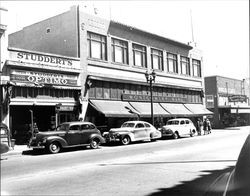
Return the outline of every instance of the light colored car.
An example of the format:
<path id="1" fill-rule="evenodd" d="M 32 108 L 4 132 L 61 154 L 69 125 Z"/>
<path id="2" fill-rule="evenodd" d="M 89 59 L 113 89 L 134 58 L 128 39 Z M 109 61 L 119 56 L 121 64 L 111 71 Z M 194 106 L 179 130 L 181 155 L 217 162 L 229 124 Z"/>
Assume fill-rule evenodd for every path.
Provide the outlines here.
<path id="1" fill-rule="evenodd" d="M 157 130 L 154 126 L 147 122 L 143 121 L 128 121 L 124 123 L 123 123 L 121 127 L 122 128 L 113 128 L 108 132 L 104 132 L 103 136 L 106 140 L 106 142 L 119 141 L 124 145 L 126 145 L 130 143 L 131 142 L 138 141 L 149 140 L 153 141 L 159 138 L 161 138 L 161 132 Z"/>
<path id="2" fill-rule="evenodd" d="M 161 128 L 160 130 L 162 134 L 163 138 L 165 136 L 171 136 L 175 139 L 176 139 L 182 136 L 193 136 L 197 133 L 196 128 L 191 120 L 187 118 L 175 118 L 177 119 L 172 119 L 167 121 L 166 125 Z"/>

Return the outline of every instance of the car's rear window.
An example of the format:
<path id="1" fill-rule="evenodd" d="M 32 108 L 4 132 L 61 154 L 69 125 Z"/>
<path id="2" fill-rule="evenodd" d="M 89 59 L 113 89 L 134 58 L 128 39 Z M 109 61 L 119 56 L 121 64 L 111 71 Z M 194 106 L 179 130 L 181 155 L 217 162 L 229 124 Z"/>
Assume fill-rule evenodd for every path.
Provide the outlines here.
<path id="1" fill-rule="evenodd" d="M 134 127 L 135 124 L 133 123 L 125 123 L 120 127 Z"/>
<path id="2" fill-rule="evenodd" d="M 178 125 L 179 123 L 179 121 L 177 120 L 170 120 L 172 121 L 168 121 L 167 124 L 168 125 Z"/>
<path id="3" fill-rule="evenodd" d="M 69 124 L 62 124 L 58 126 L 56 130 L 59 131 L 67 131 L 69 127 Z"/>

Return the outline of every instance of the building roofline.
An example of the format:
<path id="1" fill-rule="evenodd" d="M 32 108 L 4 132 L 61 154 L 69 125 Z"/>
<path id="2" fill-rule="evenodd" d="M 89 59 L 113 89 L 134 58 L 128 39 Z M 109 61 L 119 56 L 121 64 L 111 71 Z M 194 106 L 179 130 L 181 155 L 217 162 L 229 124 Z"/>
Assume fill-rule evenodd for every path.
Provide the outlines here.
<path id="1" fill-rule="evenodd" d="M 187 44 L 171 39 L 155 34 L 138 28 L 128 25 L 112 20 L 111 19 L 110 23 L 116 25 L 118 25 L 131 31 L 133 30 L 141 33 L 156 37 L 160 39 L 169 43 L 171 43 L 175 45 L 180 45 L 178 46 L 184 47 L 190 50 L 194 48 L 193 47 Z"/>
<path id="2" fill-rule="evenodd" d="M 242 80 L 234 78 L 224 76 L 216 75 L 213 75 L 209 76 L 205 76 L 204 79 L 207 78 L 214 78 L 212 77 L 221 78 L 229 79 L 233 80 L 242 81 Z"/>

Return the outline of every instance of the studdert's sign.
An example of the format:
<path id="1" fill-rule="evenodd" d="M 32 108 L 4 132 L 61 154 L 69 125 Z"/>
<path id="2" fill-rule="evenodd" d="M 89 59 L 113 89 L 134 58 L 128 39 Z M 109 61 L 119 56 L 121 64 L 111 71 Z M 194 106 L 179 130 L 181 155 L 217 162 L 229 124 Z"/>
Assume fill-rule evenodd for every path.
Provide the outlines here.
<path id="1" fill-rule="evenodd" d="M 230 95 L 232 96 L 228 96 L 228 101 L 231 102 L 246 102 L 247 100 L 247 96 L 245 95 Z"/>
<path id="2" fill-rule="evenodd" d="M 10 59 L 11 60 L 18 61 L 16 62 L 29 63 L 38 65 L 44 65 L 52 67 L 74 68 L 80 69 L 80 61 L 77 59 L 64 57 L 62 56 L 50 55 L 39 53 L 34 53 L 23 51 L 9 51 Z M 27 65 L 28 68 L 28 64 L 27 63 Z"/>
<path id="3" fill-rule="evenodd" d="M 72 66 L 72 60 L 71 60 L 64 58 L 49 56 L 42 55 L 38 54 L 34 54 L 25 52 L 18 52 L 17 55 L 17 59 L 19 59 L 31 61 L 47 63 L 62 65 Z"/>

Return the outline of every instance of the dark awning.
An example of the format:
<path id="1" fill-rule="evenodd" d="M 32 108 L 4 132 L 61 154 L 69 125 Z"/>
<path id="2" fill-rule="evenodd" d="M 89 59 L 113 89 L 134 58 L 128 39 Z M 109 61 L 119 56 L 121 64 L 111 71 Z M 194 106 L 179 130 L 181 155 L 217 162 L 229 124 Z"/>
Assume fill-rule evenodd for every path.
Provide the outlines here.
<path id="1" fill-rule="evenodd" d="M 189 110 L 182 104 L 176 103 L 160 103 L 160 105 L 172 115 L 175 116 L 190 116 L 194 114 Z"/>
<path id="2" fill-rule="evenodd" d="M 194 115 L 211 115 L 214 113 L 205 108 L 205 106 L 201 104 L 184 104 L 187 109 L 191 111 Z"/>
<path id="3" fill-rule="evenodd" d="M 137 116 L 138 112 L 134 109 L 132 108 L 128 102 L 118 101 L 100 100 L 89 100 L 90 104 L 98 111 L 102 113 L 107 117 L 133 117 Z"/>
<path id="4" fill-rule="evenodd" d="M 150 117 L 151 115 L 151 103 L 149 102 L 129 102 L 133 107 L 134 108 L 138 111 L 140 116 L 143 117 Z M 153 103 L 153 112 L 154 116 L 170 116 L 170 114 L 165 110 L 157 103 Z"/>

